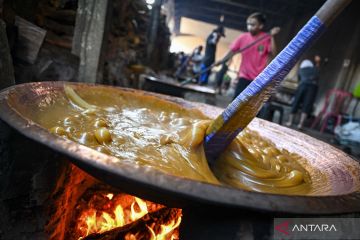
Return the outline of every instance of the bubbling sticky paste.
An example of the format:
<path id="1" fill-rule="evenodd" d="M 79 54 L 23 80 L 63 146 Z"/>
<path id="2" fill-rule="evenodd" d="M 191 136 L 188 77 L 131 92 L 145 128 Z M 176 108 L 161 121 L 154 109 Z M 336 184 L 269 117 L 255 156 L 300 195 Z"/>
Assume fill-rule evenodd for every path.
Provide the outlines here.
<path id="1" fill-rule="evenodd" d="M 305 195 L 311 193 L 311 179 L 308 173 L 297 161 L 301 156 L 277 149 L 273 143 L 262 138 L 258 133 L 245 129 L 232 143 L 220 157 L 214 167 L 214 173 L 210 170 L 205 156 L 202 143 L 207 129 L 212 121 L 196 110 L 186 109 L 176 104 L 150 96 L 138 95 L 129 92 L 109 93 L 103 88 L 81 92 L 81 98 L 72 88 L 65 86 L 65 96 L 50 108 L 44 109 L 39 119 L 40 124 L 49 129 L 51 133 L 74 141 L 106 154 L 117 157 L 117 161 L 112 163 L 115 168 L 117 164 L 125 162 L 133 165 L 153 168 L 168 174 L 214 184 L 222 184 L 253 191 L 283 194 Z"/>

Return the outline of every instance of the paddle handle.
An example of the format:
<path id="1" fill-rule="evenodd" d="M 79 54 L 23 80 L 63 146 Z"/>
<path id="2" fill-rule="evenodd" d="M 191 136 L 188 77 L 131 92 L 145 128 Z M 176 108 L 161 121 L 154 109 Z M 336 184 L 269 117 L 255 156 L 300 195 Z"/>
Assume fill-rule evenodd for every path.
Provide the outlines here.
<path id="1" fill-rule="evenodd" d="M 315 16 L 316 16 L 327 26 L 329 26 L 334 20 L 351 1 L 352 0 L 327 0 L 323 5 L 316 13 Z"/>
<path id="2" fill-rule="evenodd" d="M 241 131 L 251 122 L 263 105 L 269 98 L 276 87 L 285 77 L 299 59 L 302 54 L 312 45 L 341 11 L 352 1 L 350 0 L 328 0 L 298 33 L 290 42 L 263 71 L 253 80 L 251 84 L 230 103 L 223 113 L 214 120 L 207 130 L 204 142 L 205 153 L 211 166 L 217 158 Z"/>

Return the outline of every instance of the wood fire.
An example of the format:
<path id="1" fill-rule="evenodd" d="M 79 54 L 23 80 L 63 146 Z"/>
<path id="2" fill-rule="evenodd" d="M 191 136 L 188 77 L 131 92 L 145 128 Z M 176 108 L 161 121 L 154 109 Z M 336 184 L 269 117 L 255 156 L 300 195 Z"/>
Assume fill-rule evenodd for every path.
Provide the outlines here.
<path id="1" fill-rule="evenodd" d="M 139 239 L 149 239 L 156 240 L 179 239 L 179 233 L 178 228 L 181 221 L 181 209 L 172 209 L 126 194 L 117 194 L 101 192 L 97 192 L 88 199 L 82 198 L 75 211 L 76 221 L 76 226 L 74 230 L 74 239 L 126 239 L 136 240 Z"/>

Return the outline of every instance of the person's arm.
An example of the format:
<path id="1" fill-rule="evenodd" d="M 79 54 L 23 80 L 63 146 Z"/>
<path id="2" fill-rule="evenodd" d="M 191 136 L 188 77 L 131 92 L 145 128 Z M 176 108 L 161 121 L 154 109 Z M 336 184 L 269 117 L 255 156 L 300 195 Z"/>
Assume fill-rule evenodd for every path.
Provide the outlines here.
<path id="1" fill-rule="evenodd" d="M 230 45 L 230 49 L 222 59 L 212 65 L 217 66 L 223 64 L 227 62 L 232 59 L 233 56 L 237 54 L 239 49 L 241 48 L 242 44 L 242 37 L 241 35 Z"/>
<path id="2" fill-rule="evenodd" d="M 275 27 L 270 30 L 271 40 L 271 57 L 274 58 L 276 56 L 277 52 L 276 42 L 275 41 L 274 36 L 280 32 L 280 27 Z"/>
<path id="3" fill-rule="evenodd" d="M 225 63 L 231 59 L 232 59 L 232 57 L 238 52 L 230 50 L 229 50 L 225 56 L 220 60 L 218 62 L 214 63 L 214 66 L 217 66 Z"/>

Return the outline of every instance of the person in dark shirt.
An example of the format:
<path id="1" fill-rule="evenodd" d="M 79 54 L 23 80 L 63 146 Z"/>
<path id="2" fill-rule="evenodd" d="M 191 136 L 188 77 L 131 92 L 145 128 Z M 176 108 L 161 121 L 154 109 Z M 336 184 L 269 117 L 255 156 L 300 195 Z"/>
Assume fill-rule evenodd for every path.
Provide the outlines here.
<path id="1" fill-rule="evenodd" d="M 223 26 L 220 26 L 213 30 L 213 31 L 208 37 L 206 41 L 205 55 L 204 56 L 201 66 L 201 71 L 203 71 L 208 68 L 215 62 L 215 58 L 217 43 L 219 42 L 220 38 L 221 37 L 225 37 L 224 30 Z M 202 86 L 208 83 L 208 79 L 210 72 L 210 70 L 209 70 L 201 74 L 199 82 Z"/>
<path id="2" fill-rule="evenodd" d="M 293 125 L 294 117 L 300 106 L 302 104 L 301 114 L 299 123 L 297 126 L 298 129 L 302 129 L 305 121 L 309 115 L 312 111 L 314 102 L 316 98 L 318 88 L 319 70 L 320 63 L 321 59 L 319 55 L 315 55 L 314 59 L 315 65 L 310 59 L 306 59 L 301 62 L 298 74 L 300 84 L 295 94 L 294 100 L 292 105 L 291 113 L 288 122 L 284 125 L 289 126 Z"/>

